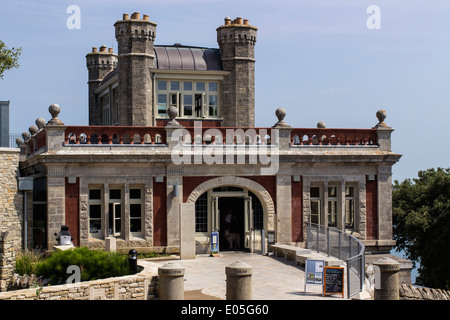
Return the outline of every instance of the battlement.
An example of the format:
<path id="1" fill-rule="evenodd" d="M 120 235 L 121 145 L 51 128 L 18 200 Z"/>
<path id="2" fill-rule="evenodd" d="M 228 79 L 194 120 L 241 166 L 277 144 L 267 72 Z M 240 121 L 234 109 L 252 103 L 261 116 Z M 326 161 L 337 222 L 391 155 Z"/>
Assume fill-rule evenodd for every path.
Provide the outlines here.
<path id="1" fill-rule="evenodd" d="M 225 20 L 225 24 L 217 28 L 217 40 L 219 44 L 241 44 L 254 46 L 256 42 L 256 33 L 258 29 L 255 27 L 250 25 L 248 19 L 244 19 L 239 17 L 232 21 L 228 16 Z"/>
<path id="2" fill-rule="evenodd" d="M 106 45 L 102 45 L 98 51 L 97 47 L 92 47 L 92 52 L 86 55 L 86 63 L 88 69 L 106 69 L 108 73 L 117 66 L 117 54 L 113 53 L 113 48 L 109 48 L 108 49 Z M 101 78 L 107 74 L 102 72 L 102 75 L 93 75 L 94 79 Z"/>
<path id="3" fill-rule="evenodd" d="M 136 12 L 131 15 L 131 19 L 129 14 L 123 14 L 123 19 L 117 21 L 114 25 L 116 29 L 116 33 L 115 35 L 117 40 L 124 37 L 129 38 L 133 40 L 147 40 L 152 42 L 155 40 L 156 32 L 155 32 L 157 24 L 150 21 L 148 15 L 143 15 L 143 19 L 140 19 L 140 12 Z"/>

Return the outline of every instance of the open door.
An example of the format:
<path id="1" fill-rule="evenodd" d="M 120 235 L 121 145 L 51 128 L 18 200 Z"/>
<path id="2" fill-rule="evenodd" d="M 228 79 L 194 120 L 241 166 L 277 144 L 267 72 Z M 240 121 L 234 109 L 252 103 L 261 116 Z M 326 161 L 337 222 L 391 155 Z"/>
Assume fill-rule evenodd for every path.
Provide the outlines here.
<path id="1" fill-rule="evenodd" d="M 252 198 L 248 196 L 249 197 L 245 197 L 244 214 L 245 221 L 244 228 L 245 241 L 244 242 L 244 247 L 252 253 L 254 251 L 252 235 L 253 233 L 253 215 L 252 202 Z"/>

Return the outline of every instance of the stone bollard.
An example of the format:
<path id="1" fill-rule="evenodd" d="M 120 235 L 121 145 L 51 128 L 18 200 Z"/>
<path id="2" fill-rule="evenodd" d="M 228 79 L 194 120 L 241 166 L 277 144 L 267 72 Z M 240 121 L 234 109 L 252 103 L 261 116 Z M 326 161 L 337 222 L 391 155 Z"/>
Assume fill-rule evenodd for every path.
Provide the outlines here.
<path id="1" fill-rule="evenodd" d="M 376 270 L 375 275 L 375 283 L 374 300 L 399 300 L 399 279 L 400 263 L 392 259 L 388 258 L 383 258 L 374 262 L 373 264 Z"/>
<path id="2" fill-rule="evenodd" d="M 184 300 L 184 278 L 185 268 L 184 268 L 177 264 L 172 262 L 169 262 L 163 266 L 158 268 L 159 280 L 159 300 Z"/>
<path id="3" fill-rule="evenodd" d="M 252 300 L 252 267 L 249 265 L 241 261 L 236 261 L 225 268 L 226 277 L 226 300 Z"/>

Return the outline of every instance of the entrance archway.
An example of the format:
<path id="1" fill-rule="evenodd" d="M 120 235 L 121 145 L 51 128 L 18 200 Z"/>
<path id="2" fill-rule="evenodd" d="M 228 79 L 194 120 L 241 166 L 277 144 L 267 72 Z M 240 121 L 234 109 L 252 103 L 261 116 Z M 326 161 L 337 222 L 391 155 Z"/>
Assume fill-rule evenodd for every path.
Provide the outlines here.
<path id="1" fill-rule="evenodd" d="M 196 208 L 196 212 L 203 211 L 203 217 L 197 217 L 197 221 L 202 221 L 203 225 L 202 230 L 196 229 L 196 245 L 198 253 L 205 253 L 208 248 L 210 232 L 220 227 L 222 233 L 221 238 L 220 247 L 225 248 L 226 242 L 223 237 L 225 230 L 225 221 L 227 206 L 234 206 L 235 210 L 240 211 L 238 227 L 236 231 L 241 237 L 241 248 L 248 247 L 248 234 L 243 234 L 248 231 L 249 219 L 257 225 L 257 229 L 263 229 L 267 231 L 274 231 L 275 209 L 272 198 L 267 190 L 258 183 L 248 179 L 231 176 L 225 177 L 215 178 L 202 183 L 195 188 L 188 197 L 186 203 L 195 203 Z M 254 212 L 257 211 L 257 219 L 253 219 L 254 215 L 250 218 L 247 212 Z"/>

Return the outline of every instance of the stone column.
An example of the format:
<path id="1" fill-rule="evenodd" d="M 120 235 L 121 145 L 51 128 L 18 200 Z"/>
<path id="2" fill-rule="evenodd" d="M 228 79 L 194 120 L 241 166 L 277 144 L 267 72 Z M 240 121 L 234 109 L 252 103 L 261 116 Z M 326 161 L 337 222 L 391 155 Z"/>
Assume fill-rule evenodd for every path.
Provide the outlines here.
<path id="1" fill-rule="evenodd" d="M 373 263 L 376 271 L 375 275 L 375 285 L 374 300 L 399 300 L 399 278 L 398 274 L 400 269 L 400 264 L 394 260 L 389 258 L 383 258 L 378 260 Z"/>
<path id="2" fill-rule="evenodd" d="M 249 265 L 241 261 L 236 261 L 225 268 L 226 277 L 226 300 L 252 300 L 252 267 Z"/>
<path id="3" fill-rule="evenodd" d="M 288 244 L 292 242 L 292 213 L 291 184 L 291 175 L 278 174 L 276 177 L 276 201 L 277 223 L 277 242 Z"/>
<path id="4" fill-rule="evenodd" d="M 184 279 L 185 269 L 177 264 L 172 262 L 170 262 L 159 268 L 158 267 L 159 283 L 159 300 L 184 300 Z"/>

